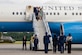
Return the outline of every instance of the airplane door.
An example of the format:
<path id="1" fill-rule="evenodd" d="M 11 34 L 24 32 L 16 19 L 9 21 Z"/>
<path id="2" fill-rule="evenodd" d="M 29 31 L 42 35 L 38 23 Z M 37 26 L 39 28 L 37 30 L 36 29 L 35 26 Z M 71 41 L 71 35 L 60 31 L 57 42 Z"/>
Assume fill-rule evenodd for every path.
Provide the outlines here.
<path id="1" fill-rule="evenodd" d="M 32 21 L 32 17 L 33 11 L 33 6 L 26 6 L 26 21 Z"/>

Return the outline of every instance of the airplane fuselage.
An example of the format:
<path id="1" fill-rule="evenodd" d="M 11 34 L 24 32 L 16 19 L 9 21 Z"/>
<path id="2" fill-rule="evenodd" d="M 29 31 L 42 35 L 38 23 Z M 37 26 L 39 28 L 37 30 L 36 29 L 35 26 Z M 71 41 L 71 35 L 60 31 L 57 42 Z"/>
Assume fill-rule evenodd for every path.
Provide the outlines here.
<path id="1" fill-rule="evenodd" d="M 48 22 L 50 29 L 52 33 L 56 33 L 58 36 L 60 33 L 60 28 L 61 22 L 63 24 L 64 34 L 67 35 L 69 34 L 67 33 L 71 33 L 73 37 L 73 41 L 71 42 L 76 43 L 82 43 L 82 39 L 81 41 L 82 37 L 81 38 L 82 34 L 82 24 L 81 26 L 82 22 L 82 6 L 77 6 L 65 5 L 61 6 L 63 5 L 45 5 L 40 7 L 43 7 L 43 10 L 46 15 L 46 19 Z M 18 6 L 14 5 L 6 6 L 8 5 L 4 6 L 1 6 L 0 9 L 0 31 L 3 32 L 28 32 L 26 31 L 31 32 L 33 32 L 33 25 L 32 21 L 25 20 L 26 16 L 26 6 Z"/>

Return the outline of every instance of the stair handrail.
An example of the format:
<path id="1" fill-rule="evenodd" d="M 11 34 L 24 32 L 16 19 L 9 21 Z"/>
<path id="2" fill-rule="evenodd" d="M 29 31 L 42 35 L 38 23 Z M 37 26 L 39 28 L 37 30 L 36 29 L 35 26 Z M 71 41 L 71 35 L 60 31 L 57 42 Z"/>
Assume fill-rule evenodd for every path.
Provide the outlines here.
<path id="1" fill-rule="evenodd" d="M 43 18 L 42 16 L 43 23 L 45 27 L 46 31 L 50 36 L 51 34 L 51 33 L 47 20 L 46 22 L 46 17 L 44 13 L 43 14 Z M 32 16 L 33 24 L 33 29 L 36 25 L 35 26 L 36 22 L 35 24 L 36 20 L 35 14 L 34 12 Z"/>
<path id="2" fill-rule="evenodd" d="M 50 29 L 47 21 L 46 20 L 46 16 L 44 12 L 43 14 L 43 18 L 42 19 L 45 26 L 46 32 L 49 33 L 47 34 L 51 36 L 50 39 L 50 45 L 52 49 L 52 37 Z"/>
<path id="3" fill-rule="evenodd" d="M 35 26 L 35 16 L 34 12 L 32 16 L 33 24 L 33 29 Z"/>
<path id="4" fill-rule="evenodd" d="M 46 17 L 44 13 L 43 14 L 43 19 L 42 17 L 43 21 L 43 22 L 45 26 L 46 31 L 50 36 L 51 34 L 51 33 L 47 20 L 46 22 Z"/>

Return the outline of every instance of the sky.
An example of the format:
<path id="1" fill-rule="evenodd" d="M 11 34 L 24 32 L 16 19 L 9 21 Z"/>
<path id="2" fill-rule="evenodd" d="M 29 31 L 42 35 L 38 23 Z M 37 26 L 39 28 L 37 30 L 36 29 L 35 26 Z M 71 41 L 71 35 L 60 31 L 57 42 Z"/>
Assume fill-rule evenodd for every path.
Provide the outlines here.
<path id="1" fill-rule="evenodd" d="M 28 4 L 26 3 L 31 4 L 37 4 L 48 3 L 56 3 L 69 4 L 82 4 L 82 0 L 0 0 L 0 4 Z M 39 3 L 37 3 L 37 2 L 38 2 Z"/>

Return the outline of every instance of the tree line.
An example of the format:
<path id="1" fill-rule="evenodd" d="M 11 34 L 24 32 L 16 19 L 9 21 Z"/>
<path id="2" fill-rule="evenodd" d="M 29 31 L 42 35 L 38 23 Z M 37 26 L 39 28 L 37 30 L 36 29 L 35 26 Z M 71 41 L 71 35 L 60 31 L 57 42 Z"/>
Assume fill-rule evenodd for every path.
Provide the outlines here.
<path id="1" fill-rule="evenodd" d="M 10 36 L 17 41 L 22 41 L 23 36 L 25 35 L 27 37 L 27 41 L 30 41 L 30 39 L 33 34 L 33 32 L 28 32 L 30 33 L 24 32 L 6 32 L 8 33 L 3 33 L 3 36 Z"/>

